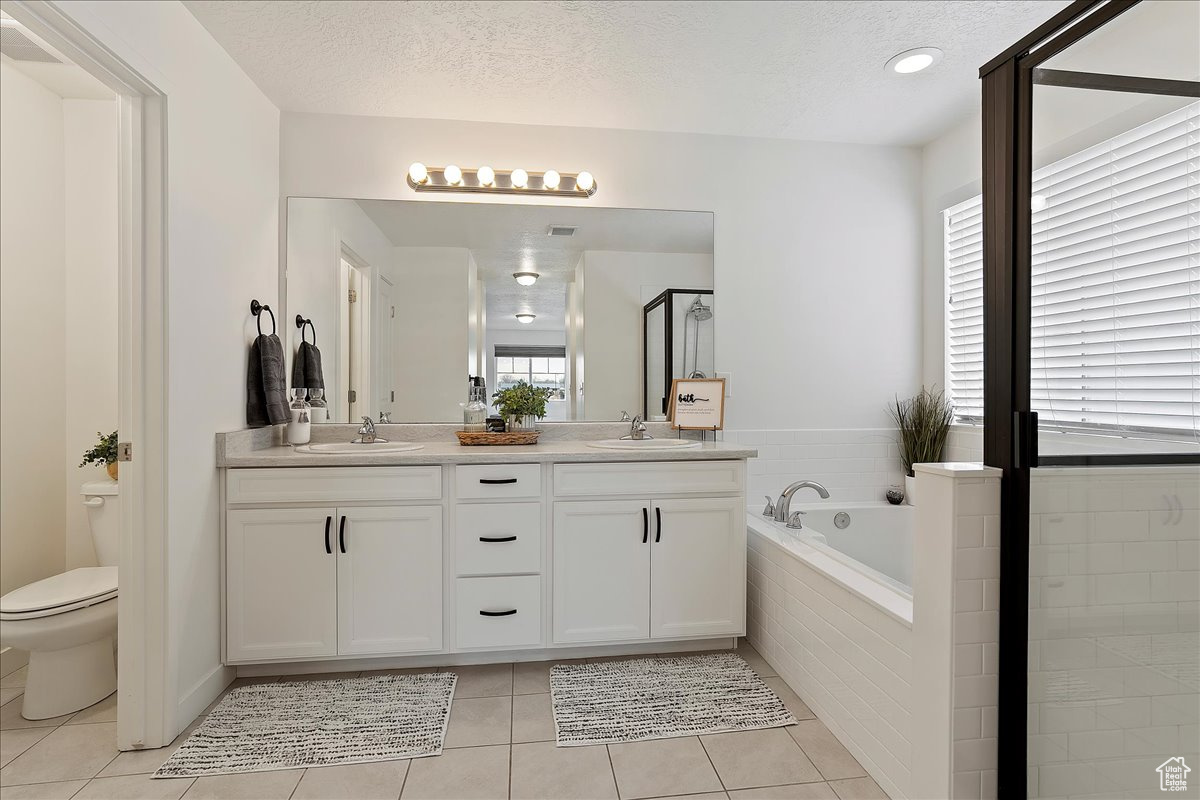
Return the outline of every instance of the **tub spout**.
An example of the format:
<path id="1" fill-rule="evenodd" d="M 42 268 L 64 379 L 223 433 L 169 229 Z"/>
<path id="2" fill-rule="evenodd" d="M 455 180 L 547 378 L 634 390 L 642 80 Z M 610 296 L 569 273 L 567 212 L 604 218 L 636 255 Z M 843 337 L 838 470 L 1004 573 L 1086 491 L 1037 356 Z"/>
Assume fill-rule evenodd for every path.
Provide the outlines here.
<path id="1" fill-rule="evenodd" d="M 784 489 L 774 507 L 774 521 L 788 523 L 790 516 L 790 506 L 791 500 L 796 491 L 806 488 L 814 489 L 822 499 L 828 499 L 830 495 L 829 491 L 822 485 L 814 481 L 805 480 L 792 483 Z"/>

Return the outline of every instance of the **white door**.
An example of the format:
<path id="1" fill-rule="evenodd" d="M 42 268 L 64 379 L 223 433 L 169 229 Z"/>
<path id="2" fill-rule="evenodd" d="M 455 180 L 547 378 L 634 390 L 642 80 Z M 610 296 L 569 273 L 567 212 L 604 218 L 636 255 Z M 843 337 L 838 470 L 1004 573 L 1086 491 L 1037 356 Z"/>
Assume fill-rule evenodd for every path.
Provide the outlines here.
<path id="1" fill-rule="evenodd" d="M 291 658 L 335 655 L 337 651 L 337 560 L 333 546 L 333 523 L 336 510 L 332 508 L 304 509 L 239 510 L 228 512 L 226 543 L 227 618 L 227 648 L 229 660 L 284 660 Z"/>
<path id="2" fill-rule="evenodd" d="M 378 284 L 379 299 L 377 316 L 378 320 L 377 380 L 376 389 L 380 411 L 389 413 L 393 412 L 395 398 L 394 363 L 393 353 L 395 330 L 395 308 L 393 298 L 394 285 L 381 275 Z"/>
<path id="3" fill-rule="evenodd" d="M 562 502 L 554 504 L 553 555 L 553 621 L 554 641 L 558 643 L 646 639 L 649 633 L 650 575 L 650 503 L 635 501 L 603 501 L 599 502 Z"/>
<path id="4" fill-rule="evenodd" d="M 338 654 L 403 653 L 439 650 L 442 646 L 442 508 L 438 506 L 338 508 L 336 545 L 337 555 Z"/>
<path id="5" fill-rule="evenodd" d="M 651 577 L 650 634 L 654 639 L 711 635 L 742 635 L 745 630 L 745 509 L 741 498 L 716 499 L 663 500 L 653 504 Z"/>

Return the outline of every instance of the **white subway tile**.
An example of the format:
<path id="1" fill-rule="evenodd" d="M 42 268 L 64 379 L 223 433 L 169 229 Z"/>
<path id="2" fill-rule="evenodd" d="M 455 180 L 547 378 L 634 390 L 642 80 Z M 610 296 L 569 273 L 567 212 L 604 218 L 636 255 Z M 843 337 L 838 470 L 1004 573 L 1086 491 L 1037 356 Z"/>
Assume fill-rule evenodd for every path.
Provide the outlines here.
<path id="1" fill-rule="evenodd" d="M 983 645 L 978 643 L 972 644 L 956 644 L 954 648 L 954 676 L 983 675 Z"/>
<path id="2" fill-rule="evenodd" d="M 984 580 L 958 580 L 954 588 L 955 592 L 954 609 L 955 613 L 982 611 L 984 607 Z"/>
<path id="3" fill-rule="evenodd" d="M 972 739 L 976 740 L 980 738 L 981 732 L 981 708 L 967 708 L 955 709 L 953 716 L 953 738 L 955 742 Z"/>

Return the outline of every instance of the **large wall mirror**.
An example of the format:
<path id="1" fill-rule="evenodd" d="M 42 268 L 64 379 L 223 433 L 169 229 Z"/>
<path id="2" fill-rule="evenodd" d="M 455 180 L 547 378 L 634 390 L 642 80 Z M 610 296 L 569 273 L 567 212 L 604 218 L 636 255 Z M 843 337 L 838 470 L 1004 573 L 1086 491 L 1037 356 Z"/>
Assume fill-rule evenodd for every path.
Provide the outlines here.
<path id="1" fill-rule="evenodd" d="M 395 422 L 461 422 L 471 375 L 485 379 L 488 396 L 521 380 L 552 389 L 545 422 L 617 420 L 623 412 L 660 420 L 671 378 L 711 373 L 714 368 L 713 214 L 705 212 L 468 203 L 289 198 L 287 212 L 287 351 L 293 360 L 302 340 L 317 344 L 330 422 L 352 422 L 386 413 Z M 297 316 L 312 323 L 297 328 Z"/>

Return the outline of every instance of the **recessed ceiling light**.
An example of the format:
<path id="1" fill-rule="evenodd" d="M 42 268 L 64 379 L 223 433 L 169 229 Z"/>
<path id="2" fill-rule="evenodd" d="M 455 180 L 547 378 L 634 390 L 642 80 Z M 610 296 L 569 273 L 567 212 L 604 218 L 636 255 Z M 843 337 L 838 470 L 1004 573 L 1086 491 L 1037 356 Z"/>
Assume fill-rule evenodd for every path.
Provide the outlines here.
<path id="1" fill-rule="evenodd" d="M 886 64 L 886 69 L 899 74 L 910 74 L 924 70 L 940 61 L 944 53 L 940 49 L 933 47 L 921 47 L 902 52 L 892 57 Z"/>
<path id="2" fill-rule="evenodd" d="M 540 276 L 538 273 L 530 271 L 514 272 L 513 276 L 520 285 L 526 286 L 530 286 L 534 284 Z"/>
<path id="3" fill-rule="evenodd" d="M 533 322 L 536 316 L 531 313 L 519 313 L 515 315 L 517 321 L 523 324 L 529 324 Z"/>

